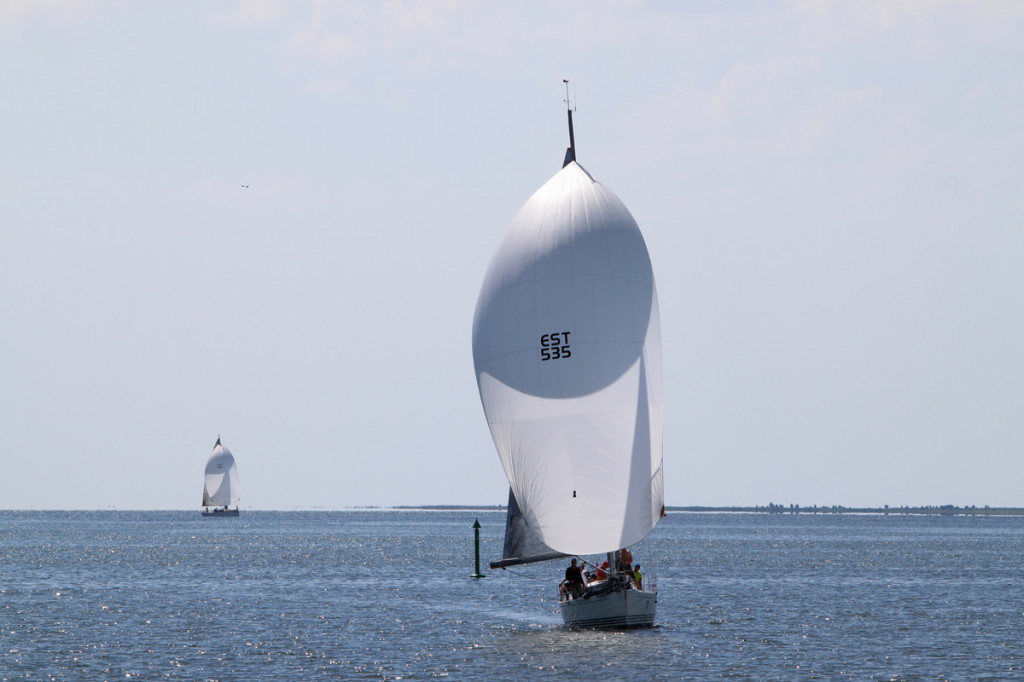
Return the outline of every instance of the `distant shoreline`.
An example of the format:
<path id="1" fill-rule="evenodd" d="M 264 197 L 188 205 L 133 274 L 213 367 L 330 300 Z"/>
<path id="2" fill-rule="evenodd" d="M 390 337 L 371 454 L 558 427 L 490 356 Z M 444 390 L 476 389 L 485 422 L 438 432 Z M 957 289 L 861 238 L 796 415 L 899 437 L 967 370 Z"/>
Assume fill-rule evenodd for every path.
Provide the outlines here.
<path id="1" fill-rule="evenodd" d="M 779 514 L 861 514 L 902 515 L 966 515 L 989 516 L 1024 516 L 1024 508 L 1008 507 L 938 505 L 934 506 L 916 506 L 848 507 L 840 505 L 826 506 L 775 505 L 770 504 L 765 506 L 666 506 L 666 513 L 756 513 Z M 485 511 L 503 511 L 506 507 L 502 505 L 412 505 L 408 506 L 385 507 L 390 509 L 409 510 L 454 511 L 471 509 Z"/>
<path id="2" fill-rule="evenodd" d="M 666 512 L 728 512 L 786 514 L 852 514 L 919 515 L 1024 516 L 1024 508 L 1009 507 L 969 506 L 958 507 L 954 505 L 924 506 L 898 506 L 869 507 L 821 506 L 778 505 L 770 504 L 766 506 L 756 506 L 744 507 L 738 506 L 716 507 L 698 506 L 666 507 Z"/>
<path id="3" fill-rule="evenodd" d="M 764 514 L 847 514 L 969 516 L 1024 516 L 1024 507 L 955 506 L 951 505 L 931 506 L 871 507 L 773 505 L 762 506 L 666 506 L 666 513 L 729 513 Z M 502 505 L 362 505 L 353 507 L 296 509 L 277 509 L 241 508 L 244 513 L 375 512 L 397 511 L 402 512 L 424 511 L 435 512 L 464 512 L 471 511 L 504 513 L 507 508 Z M 0 513 L 47 513 L 51 512 L 72 513 L 103 512 L 194 512 L 194 509 L 123 509 L 111 507 L 106 509 L 0 509 Z"/>

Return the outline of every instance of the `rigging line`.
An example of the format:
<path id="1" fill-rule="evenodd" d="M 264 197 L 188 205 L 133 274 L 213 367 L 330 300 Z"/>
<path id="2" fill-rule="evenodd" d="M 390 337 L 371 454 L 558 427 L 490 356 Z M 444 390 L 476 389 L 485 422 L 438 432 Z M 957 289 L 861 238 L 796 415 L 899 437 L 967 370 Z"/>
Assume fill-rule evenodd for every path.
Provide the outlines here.
<path id="1" fill-rule="evenodd" d="M 501 569 L 507 571 L 510 573 L 519 577 L 540 582 L 550 583 L 550 578 L 546 579 L 536 578 L 525 574 L 519 573 L 508 568 Z"/>
<path id="2" fill-rule="evenodd" d="M 514 571 L 507 567 L 501 569 L 512 574 L 525 579 L 548 583 L 552 579 L 548 578 L 543 579 L 530 576 Z M 588 565 L 592 567 L 596 570 L 600 570 L 600 567 L 596 564 L 594 564 L 581 557 L 575 557 L 586 566 Z"/>

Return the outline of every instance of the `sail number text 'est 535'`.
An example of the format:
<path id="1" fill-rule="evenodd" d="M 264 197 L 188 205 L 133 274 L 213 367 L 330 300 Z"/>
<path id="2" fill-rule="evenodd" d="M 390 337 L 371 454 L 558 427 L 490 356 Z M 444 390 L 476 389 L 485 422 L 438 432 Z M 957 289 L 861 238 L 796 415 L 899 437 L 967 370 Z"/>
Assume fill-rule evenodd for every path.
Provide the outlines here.
<path id="1" fill-rule="evenodd" d="M 569 331 L 565 331 L 560 333 L 553 333 L 541 335 L 541 361 L 563 359 L 571 358 L 571 351 L 569 343 Z"/>

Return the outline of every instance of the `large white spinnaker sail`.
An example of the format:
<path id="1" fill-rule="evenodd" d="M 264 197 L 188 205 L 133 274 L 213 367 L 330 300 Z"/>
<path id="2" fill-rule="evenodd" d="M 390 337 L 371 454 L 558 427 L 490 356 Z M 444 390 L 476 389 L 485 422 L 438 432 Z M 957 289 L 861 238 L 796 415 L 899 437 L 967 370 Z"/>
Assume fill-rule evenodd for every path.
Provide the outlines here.
<path id="1" fill-rule="evenodd" d="M 619 199 L 568 156 L 565 166 L 530 198 L 517 215 L 490 264 L 477 302 L 473 330 L 473 356 L 481 399 L 496 448 L 526 525 L 552 550 L 568 554 L 606 553 L 634 544 L 648 535 L 663 514 L 661 341 L 657 297 L 648 250 L 636 222 Z"/>
<path id="2" fill-rule="evenodd" d="M 227 448 L 222 445 L 219 436 L 206 466 L 203 499 L 203 507 L 225 507 L 237 504 L 240 494 L 238 471 L 233 455 Z"/>

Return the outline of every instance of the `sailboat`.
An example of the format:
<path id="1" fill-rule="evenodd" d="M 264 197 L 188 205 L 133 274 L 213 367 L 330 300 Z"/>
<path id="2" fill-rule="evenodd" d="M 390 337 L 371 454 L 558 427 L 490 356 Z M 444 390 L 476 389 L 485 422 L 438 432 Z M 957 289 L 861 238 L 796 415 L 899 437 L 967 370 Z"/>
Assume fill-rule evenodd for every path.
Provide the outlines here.
<path id="1" fill-rule="evenodd" d="M 235 460 L 231 452 L 221 444 L 219 436 L 212 453 L 206 464 L 203 497 L 203 506 L 202 517 L 239 517 L 239 510 L 237 504 L 240 494 L 238 470 Z"/>
<path id="2" fill-rule="evenodd" d="M 609 563 L 606 575 L 578 590 L 560 589 L 559 606 L 566 626 L 650 627 L 655 621 L 658 589 L 651 575 L 635 581 L 631 568 L 619 564 L 629 547 L 647 536 L 665 513 L 662 459 L 662 381 L 660 326 L 657 296 L 649 253 L 637 223 L 617 196 L 577 163 L 571 106 L 568 112 L 570 144 L 561 170 L 531 196 L 515 217 L 490 263 L 478 298 L 473 327 L 474 364 L 483 409 L 510 488 L 503 558 L 490 564 L 495 568 L 573 556 L 606 555 L 589 565 Z"/>

